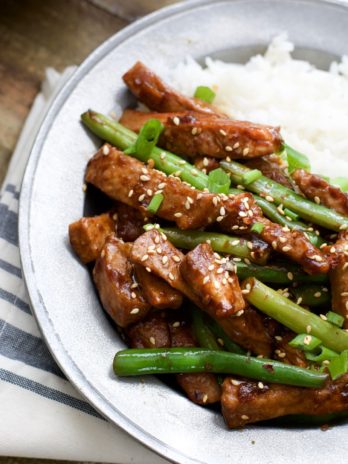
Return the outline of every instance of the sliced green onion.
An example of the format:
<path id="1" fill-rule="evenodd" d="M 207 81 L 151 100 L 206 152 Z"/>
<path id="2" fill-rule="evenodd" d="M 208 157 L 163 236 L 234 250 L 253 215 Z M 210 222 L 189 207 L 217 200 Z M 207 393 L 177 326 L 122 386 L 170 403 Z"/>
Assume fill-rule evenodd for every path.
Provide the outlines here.
<path id="1" fill-rule="evenodd" d="M 344 318 L 344 317 L 332 311 L 329 311 L 326 315 L 328 321 L 333 324 L 339 327 L 342 327 L 345 319 Z"/>
<path id="2" fill-rule="evenodd" d="M 150 213 L 155 214 L 158 210 L 160 208 L 162 201 L 163 203 L 164 196 L 160 193 L 156 193 L 152 198 L 147 208 L 147 209 Z"/>
<path id="3" fill-rule="evenodd" d="M 338 187 L 344 192 L 348 192 L 348 178 L 341 177 L 337 177 L 330 180 L 330 183 Z"/>
<path id="4" fill-rule="evenodd" d="M 290 217 L 292 220 L 297 221 L 300 219 L 298 215 L 294 212 L 286 208 L 283 209 L 285 216 Z"/>
<path id="5" fill-rule="evenodd" d="M 305 351 L 312 351 L 316 348 L 320 346 L 322 344 L 321 340 L 314 336 L 306 334 L 299 334 L 293 339 L 289 342 L 289 345 L 295 348 L 298 348 Z"/>
<path id="6" fill-rule="evenodd" d="M 288 145 L 284 143 L 283 147 L 286 151 L 287 155 L 288 166 L 288 170 L 290 174 L 296 170 L 297 169 L 303 169 L 309 172 L 311 168 L 309 160 L 306 155 L 303 154 L 294 149 Z"/>
<path id="7" fill-rule="evenodd" d="M 231 181 L 229 177 L 223 169 L 219 168 L 217 168 L 209 173 L 208 180 L 208 188 L 210 192 L 215 193 L 221 193 L 228 194 L 231 182 Z"/>
<path id="8" fill-rule="evenodd" d="M 205 86 L 198 86 L 195 91 L 194 96 L 194 97 L 199 99 L 210 104 L 212 103 L 216 95 L 214 91 L 209 87 Z"/>
<path id="9" fill-rule="evenodd" d="M 338 353 L 334 351 L 329 349 L 322 345 L 321 344 L 318 348 L 318 352 L 316 349 L 314 352 L 305 352 L 305 356 L 308 361 L 320 363 L 324 361 L 331 361 L 331 360 L 339 355 Z"/>
<path id="10" fill-rule="evenodd" d="M 255 232 L 255 233 L 259 234 L 263 231 L 264 227 L 264 224 L 256 222 L 256 223 L 253 224 L 251 228 L 251 232 Z"/>
<path id="11" fill-rule="evenodd" d="M 248 185 L 254 182 L 259 179 L 262 175 L 261 171 L 257 169 L 254 169 L 246 173 L 242 176 L 243 183 L 247 185 Z"/>
<path id="12" fill-rule="evenodd" d="M 143 156 L 149 156 L 153 149 L 156 145 L 158 141 L 160 135 L 164 127 L 161 122 L 157 119 L 152 118 L 148 120 L 141 129 L 137 138 L 134 145 L 125 150 L 125 153 L 131 154 L 134 153 L 139 154 Z"/>
<path id="13" fill-rule="evenodd" d="M 332 380 L 335 380 L 346 373 L 347 373 L 348 369 L 348 350 L 344 350 L 339 356 L 333 358 L 330 363 L 328 367 Z"/>

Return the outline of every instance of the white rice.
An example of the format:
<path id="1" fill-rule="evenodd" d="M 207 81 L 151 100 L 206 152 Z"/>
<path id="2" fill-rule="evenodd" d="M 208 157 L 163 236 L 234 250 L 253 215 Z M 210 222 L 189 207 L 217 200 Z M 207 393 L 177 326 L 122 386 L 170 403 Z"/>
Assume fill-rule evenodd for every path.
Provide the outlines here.
<path id="1" fill-rule="evenodd" d="M 313 172 L 333 177 L 348 175 L 348 57 L 343 57 L 341 63 L 332 63 L 329 72 L 316 69 L 308 62 L 292 59 L 291 53 L 294 49 L 293 44 L 287 40 L 286 34 L 275 38 L 269 46 L 264 56 L 256 55 L 245 65 L 227 63 L 207 58 L 204 69 L 190 57 L 176 67 L 169 77 L 171 84 L 186 95 L 192 96 L 198 84 L 212 87 L 216 93 L 215 104 L 232 118 L 280 126 L 283 137 L 287 143 L 308 156 L 311 162 Z"/>

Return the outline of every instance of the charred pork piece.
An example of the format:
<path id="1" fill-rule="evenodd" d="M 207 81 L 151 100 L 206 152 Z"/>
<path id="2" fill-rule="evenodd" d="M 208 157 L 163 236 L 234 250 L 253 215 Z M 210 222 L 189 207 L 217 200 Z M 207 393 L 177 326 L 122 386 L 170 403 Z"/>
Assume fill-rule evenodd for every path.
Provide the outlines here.
<path id="1" fill-rule="evenodd" d="M 182 229 L 194 229 L 202 227 L 209 223 L 213 223 L 220 213 L 213 203 L 214 194 L 199 191 L 184 183 L 176 177 L 168 176 L 157 170 L 145 167 L 144 163 L 124 154 L 115 148 L 109 147 L 109 154 L 105 156 L 102 149 L 92 158 L 88 164 L 86 175 L 86 181 L 96 186 L 110 197 L 135 208 L 146 214 L 148 206 L 154 194 L 158 191 L 163 193 L 164 199 L 156 214 L 164 219 L 176 222 L 177 226 Z"/>
<path id="2" fill-rule="evenodd" d="M 229 428 L 236 428 L 245 426 L 247 424 L 270 419 L 282 416 L 295 414 L 318 415 L 348 411 L 348 374 L 346 374 L 334 382 L 328 381 L 324 387 L 320 389 L 315 389 L 273 384 L 268 385 L 258 382 L 248 380 L 244 381 L 236 380 L 229 377 L 225 379 L 222 387 L 223 391 L 221 400 L 223 416 Z"/>
<path id="3" fill-rule="evenodd" d="M 238 344 L 258 355 L 269 357 L 272 351 L 272 340 L 265 323 L 265 318 L 255 310 L 247 306 L 244 311 L 240 316 L 217 319 L 215 313 L 210 311 L 208 307 L 204 306 L 199 298 L 185 281 L 182 276 L 180 270 L 180 263 L 184 260 L 184 255 L 171 244 L 162 233 L 155 229 L 152 229 L 144 234 L 135 241 L 132 249 L 131 260 L 136 263 L 144 266 L 150 272 L 162 278 L 170 285 L 181 292 L 203 310 L 216 319 L 229 337 Z M 160 248 L 161 253 L 149 254 L 145 252 L 153 245 Z"/>
<path id="4" fill-rule="evenodd" d="M 93 272 L 94 281 L 98 290 L 100 298 L 104 308 L 110 316 L 119 326 L 123 328 L 132 323 L 139 321 L 148 313 L 150 306 L 140 291 L 133 277 L 134 268 L 129 259 L 131 245 L 125 243 L 114 235 L 109 235 L 106 240 L 105 244 L 96 262 Z"/>
<path id="5" fill-rule="evenodd" d="M 302 192 L 307 198 L 334 210 L 343 215 L 348 216 L 348 195 L 341 190 L 341 189 L 330 184 L 320 176 L 308 172 L 302 169 L 298 169 L 292 175 L 292 177 Z"/>
<path id="6" fill-rule="evenodd" d="M 338 239 L 334 245 L 325 247 L 331 260 L 331 269 L 329 274 L 330 278 L 332 298 L 332 310 L 340 314 L 345 318 L 343 328 L 348 329 L 348 231 L 342 231 L 339 235 Z"/>
<path id="7" fill-rule="evenodd" d="M 116 233 L 117 237 L 127 242 L 132 242 L 142 234 L 144 230 L 143 226 L 148 222 L 147 215 L 142 214 L 139 210 L 130 207 L 122 203 L 119 203 L 116 208 L 113 216 L 116 220 Z"/>
<path id="8" fill-rule="evenodd" d="M 210 115 L 222 115 L 212 106 L 199 99 L 186 97 L 165 84 L 159 77 L 142 63 L 138 61 L 133 67 L 124 74 L 123 79 L 128 88 L 139 101 L 147 106 L 150 110 L 160 112 L 171 112 L 192 111 Z"/>
<path id="9" fill-rule="evenodd" d="M 244 312 L 245 304 L 239 284 L 238 278 L 234 272 L 227 271 L 224 266 L 224 261 L 218 254 L 214 253 L 210 245 L 205 243 L 197 246 L 186 255 L 180 266 L 181 274 L 200 300 L 202 306 L 206 307 L 210 314 L 214 314 L 216 318 L 223 318 Z"/>
<path id="10" fill-rule="evenodd" d="M 208 373 L 203 373 L 191 374 L 185 373 L 187 374 L 179 374 L 175 377 L 180 386 L 185 392 L 191 401 L 198 404 L 205 405 L 215 403 L 220 401 L 221 393 L 221 389 L 217 382 L 215 375 Z M 188 326 L 181 322 L 182 323 L 173 322 L 175 323 L 169 324 L 170 334 L 171 332 L 172 347 L 186 347 L 197 346 Z"/>
<path id="11" fill-rule="evenodd" d="M 162 310 L 163 309 L 178 309 L 182 304 L 183 298 L 181 293 L 170 286 L 162 279 L 149 273 L 143 266 L 135 265 L 135 274 L 141 290 L 145 298 L 154 309 Z"/>
<path id="12" fill-rule="evenodd" d="M 166 348 L 171 346 L 171 337 L 169 327 L 166 318 L 159 311 L 148 315 L 146 318 L 126 328 L 126 333 L 132 348 Z"/>
<path id="13" fill-rule="evenodd" d="M 283 185 L 288 188 L 293 189 L 293 186 L 289 177 L 285 170 L 285 166 L 281 157 L 275 154 L 270 155 L 246 161 L 245 165 L 252 169 L 257 169 L 261 171 L 263 175 Z"/>
<path id="14" fill-rule="evenodd" d="M 287 364 L 288 364 L 300 367 L 307 367 L 308 363 L 302 350 L 293 347 L 289 345 L 289 342 L 297 335 L 291 332 L 287 332 L 280 335 L 275 335 L 275 343 L 274 358 Z"/>
<path id="15" fill-rule="evenodd" d="M 159 139 L 159 146 L 175 153 L 189 157 L 205 156 L 218 158 L 245 159 L 256 158 L 276 152 L 280 149 L 282 142 L 279 128 L 242 121 L 218 118 L 192 112 L 182 113 L 144 113 L 132 110 L 126 110 L 119 121 L 128 128 L 138 132 L 146 121 L 153 118 L 159 119 L 165 127 Z"/>
<path id="16" fill-rule="evenodd" d="M 92 217 L 84 217 L 69 225 L 69 238 L 73 249 L 76 254 L 83 263 L 87 263 L 95 261 L 100 254 L 105 242 L 107 236 L 115 232 L 115 223 L 112 213 L 106 213 L 101 215 Z"/>

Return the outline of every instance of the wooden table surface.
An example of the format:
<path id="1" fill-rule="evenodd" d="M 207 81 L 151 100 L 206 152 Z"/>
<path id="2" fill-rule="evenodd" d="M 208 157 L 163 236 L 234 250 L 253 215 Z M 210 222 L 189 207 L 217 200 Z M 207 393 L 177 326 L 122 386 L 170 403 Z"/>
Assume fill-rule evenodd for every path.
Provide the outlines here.
<path id="1" fill-rule="evenodd" d="M 0 167 L 0 186 L 4 177 L 18 137 L 33 100 L 39 89 L 46 67 L 53 67 L 61 71 L 68 65 L 81 63 L 88 54 L 102 42 L 135 19 L 158 8 L 175 2 L 178 0 L 0 0 Z M 47 464 L 55 461 L 31 459 L 0 457 L 0 464 Z M 23 436 L 17 438 L 23 441 Z"/>

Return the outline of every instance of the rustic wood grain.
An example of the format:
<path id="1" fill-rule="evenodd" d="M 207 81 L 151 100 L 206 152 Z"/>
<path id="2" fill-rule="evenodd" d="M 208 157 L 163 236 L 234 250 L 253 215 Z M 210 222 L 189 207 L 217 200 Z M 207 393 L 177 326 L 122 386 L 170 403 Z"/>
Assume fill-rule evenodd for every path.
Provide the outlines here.
<path id="1" fill-rule="evenodd" d="M 20 131 L 42 80 L 45 68 L 50 66 L 60 70 L 71 64 L 79 64 L 99 44 L 137 17 L 171 3 L 176 0 L 0 0 L 0 186 L 3 179 Z M 4 457 L 0 457 L 0 464 L 68 464 L 67 461 L 60 461 Z M 23 436 L 17 438 L 23 441 Z"/>

